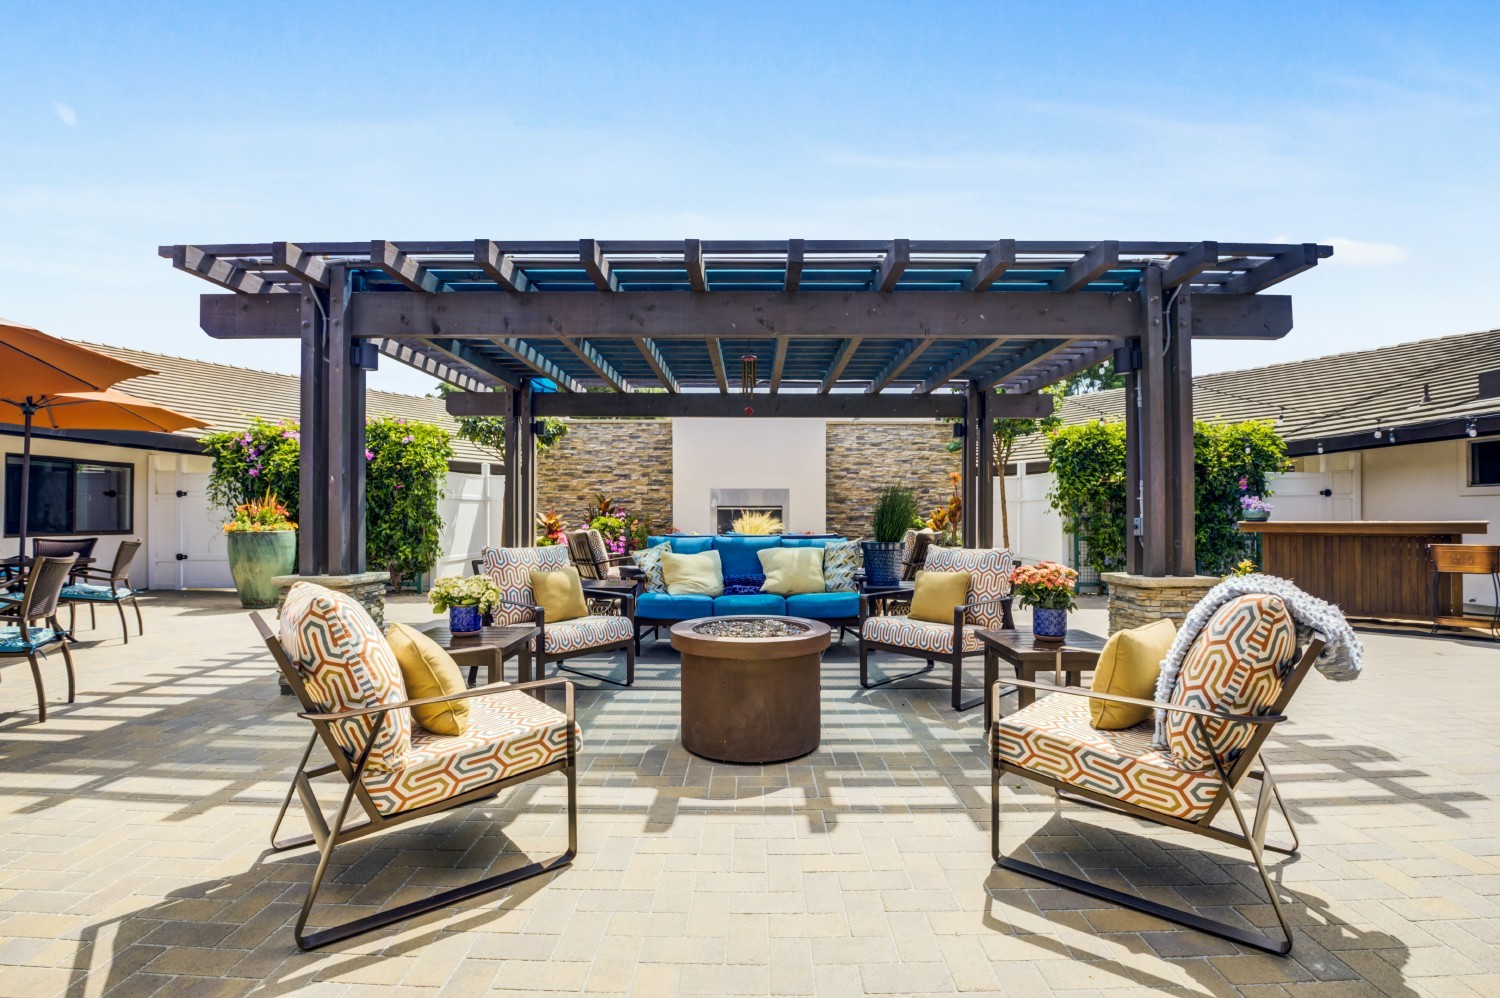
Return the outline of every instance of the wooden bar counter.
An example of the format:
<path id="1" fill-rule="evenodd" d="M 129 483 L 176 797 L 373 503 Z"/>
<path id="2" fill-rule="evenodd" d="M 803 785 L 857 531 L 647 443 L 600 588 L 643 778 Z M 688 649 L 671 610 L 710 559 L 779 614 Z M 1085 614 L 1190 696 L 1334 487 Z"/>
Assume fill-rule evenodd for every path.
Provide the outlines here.
<path id="1" fill-rule="evenodd" d="M 1427 545 L 1461 543 L 1463 535 L 1487 532 L 1488 521 L 1247 521 L 1239 523 L 1239 531 L 1262 534 L 1261 571 L 1289 579 L 1311 594 L 1335 604 L 1351 617 L 1432 621 L 1433 568 Z M 1457 575 L 1439 575 L 1436 612 L 1440 615 L 1462 615 L 1462 577 Z"/>

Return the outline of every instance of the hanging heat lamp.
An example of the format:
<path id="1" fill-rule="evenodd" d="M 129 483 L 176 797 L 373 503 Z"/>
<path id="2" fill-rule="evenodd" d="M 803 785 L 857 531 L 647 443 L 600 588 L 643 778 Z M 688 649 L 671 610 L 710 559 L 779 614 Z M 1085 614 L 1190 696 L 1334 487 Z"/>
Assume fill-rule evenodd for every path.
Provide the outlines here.
<path id="1" fill-rule="evenodd" d="M 741 356 L 742 369 L 741 374 L 741 394 L 747 397 L 753 396 L 756 379 L 756 369 L 757 357 L 751 354 Z M 753 405 L 747 405 L 744 410 L 746 415 L 754 415 Z"/>

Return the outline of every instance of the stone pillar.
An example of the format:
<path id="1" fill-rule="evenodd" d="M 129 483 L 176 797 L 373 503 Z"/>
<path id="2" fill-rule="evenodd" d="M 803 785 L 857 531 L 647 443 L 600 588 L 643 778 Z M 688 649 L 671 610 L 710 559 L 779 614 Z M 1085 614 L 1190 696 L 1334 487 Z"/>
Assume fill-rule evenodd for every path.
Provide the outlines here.
<path id="1" fill-rule="evenodd" d="M 1136 627 L 1165 618 L 1171 619 L 1179 625 L 1187 614 L 1220 579 L 1213 576 L 1180 576 L 1150 577 L 1122 572 L 1106 572 L 1100 576 L 1109 587 L 1109 632 Z"/>

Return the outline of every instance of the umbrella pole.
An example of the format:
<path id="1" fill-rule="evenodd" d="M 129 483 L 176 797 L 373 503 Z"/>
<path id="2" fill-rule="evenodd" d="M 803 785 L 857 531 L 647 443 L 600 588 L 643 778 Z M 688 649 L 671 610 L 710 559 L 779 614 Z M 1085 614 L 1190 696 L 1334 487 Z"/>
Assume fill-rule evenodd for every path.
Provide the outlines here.
<path id="1" fill-rule="evenodd" d="M 25 564 L 25 544 L 27 536 L 32 425 L 33 415 L 37 408 L 31 397 L 27 397 L 22 407 L 23 417 L 23 449 L 20 481 L 18 539 L 18 567 L 24 570 Z"/>

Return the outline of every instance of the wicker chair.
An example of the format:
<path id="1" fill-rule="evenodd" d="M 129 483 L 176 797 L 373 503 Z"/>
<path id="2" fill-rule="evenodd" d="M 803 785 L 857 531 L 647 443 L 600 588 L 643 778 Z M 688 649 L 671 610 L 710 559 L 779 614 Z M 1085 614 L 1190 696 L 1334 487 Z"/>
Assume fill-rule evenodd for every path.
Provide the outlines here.
<path id="1" fill-rule="evenodd" d="M 29 567 L 19 599 L 0 609 L 0 657 L 25 657 L 29 662 L 38 698 L 38 722 L 45 722 L 47 715 L 46 694 L 37 655 L 56 644 L 61 650 L 65 665 L 68 688 L 67 703 L 74 703 L 76 694 L 76 682 L 73 663 L 65 636 L 56 616 L 61 593 L 75 564 L 75 558 L 71 555 L 63 557 L 37 557 Z M 47 626 L 33 626 L 40 621 Z"/>
<path id="2" fill-rule="evenodd" d="M 59 558 L 72 556 L 81 561 L 91 557 L 99 537 L 86 538 L 32 538 L 33 557 L 46 557 Z M 84 566 L 76 566 L 74 574 L 75 579 L 84 570 Z"/>
<path id="3" fill-rule="evenodd" d="M 1285 720 L 1288 703 L 1322 651 L 1325 640 L 1314 632 L 1299 652 L 1290 618 L 1270 619 L 1284 610 L 1241 598 L 1221 608 L 1190 647 L 1176 693 L 1165 703 L 1020 680 L 997 682 L 991 694 L 995 722 L 988 737 L 992 762 L 992 856 L 999 867 L 1275 954 L 1290 953 L 1293 938 L 1278 893 L 1265 868 L 1263 850 L 1296 856 L 1297 833 L 1260 752 L 1274 725 Z M 1052 788 L 1063 798 L 1248 849 L 1281 929 L 1280 940 L 1252 929 L 1229 924 L 1002 855 L 1000 841 L 1000 783 L 1002 774 L 1014 775 Z M 1165 710 L 1167 750 L 1154 747 L 1152 719 L 1122 730 L 1100 730 L 1091 726 L 1090 700 Z M 1008 717 L 1001 717 L 1001 695 L 1014 685 L 1051 693 Z M 1289 846 L 1266 843 L 1267 822 L 1274 803 L 1293 836 Z M 1249 779 L 1260 787 L 1250 820 L 1235 793 Z M 1212 826 L 1226 803 L 1234 815 L 1237 831 Z"/>
<path id="4" fill-rule="evenodd" d="M 70 634 L 74 631 L 77 604 L 85 604 L 89 607 L 91 628 L 96 626 L 95 606 L 102 603 L 116 605 L 121 619 L 124 642 L 128 644 L 128 625 L 123 605 L 128 601 L 134 610 L 138 625 L 138 633 L 144 635 L 143 621 L 137 598 L 138 592 L 130 583 L 128 572 L 132 562 L 142 545 L 139 540 L 121 541 L 112 565 L 108 570 L 85 568 L 75 570 L 61 593 L 63 601 L 70 605 Z"/>
<path id="5" fill-rule="evenodd" d="M 287 594 L 278 635 L 257 612 L 253 620 L 313 729 L 270 833 L 274 852 L 316 844 L 319 855 L 293 935 L 299 948 L 309 950 L 473 898 L 569 865 L 577 853 L 577 752 L 580 734 L 574 719 L 574 686 L 562 678 L 514 685 L 498 684 L 420 700 L 409 700 L 388 644 L 366 612 L 347 596 L 302 581 Z M 567 781 L 567 848 L 558 855 L 311 933 L 305 930 L 335 849 L 345 843 L 462 806 L 485 801 L 506 789 L 557 772 Z M 458 735 L 437 735 L 415 725 L 408 707 L 459 699 L 470 702 L 468 730 Z M 343 792 L 332 822 L 326 820 L 311 783 L 322 776 L 342 779 Z M 276 838 L 294 794 L 299 797 L 312 832 L 282 841 Z M 563 712 L 534 699 L 531 691 L 560 684 L 566 691 Z M 308 766 L 315 747 L 320 741 L 332 760 L 322 765 Z M 367 820 L 345 827 L 356 800 Z"/>

